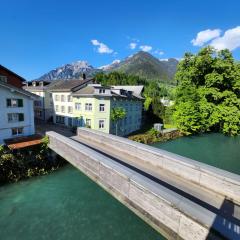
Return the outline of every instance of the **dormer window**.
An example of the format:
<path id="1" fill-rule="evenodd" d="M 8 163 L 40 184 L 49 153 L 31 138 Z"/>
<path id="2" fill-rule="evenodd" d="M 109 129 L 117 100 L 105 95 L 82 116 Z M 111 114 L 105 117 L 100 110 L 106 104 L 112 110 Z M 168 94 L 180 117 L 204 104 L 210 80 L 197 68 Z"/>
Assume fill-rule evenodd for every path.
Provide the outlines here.
<path id="1" fill-rule="evenodd" d="M 99 89 L 99 93 L 101 94 L 105 94 L 105 89 Z"/>
<path id="2" fill-rule="evenodd" d="M 0 81 L 3 82 L 7 83 L 7 76 L 0 75 Z"/>

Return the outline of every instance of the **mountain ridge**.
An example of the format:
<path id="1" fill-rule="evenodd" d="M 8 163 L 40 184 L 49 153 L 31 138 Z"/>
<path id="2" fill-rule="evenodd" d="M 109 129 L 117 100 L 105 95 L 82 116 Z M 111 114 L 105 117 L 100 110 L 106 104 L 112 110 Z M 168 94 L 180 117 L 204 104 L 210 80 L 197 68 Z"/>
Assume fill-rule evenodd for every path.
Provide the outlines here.
<path id="1" fill-rule="evenodd" d="M 172 82 L 177 66 L 179 60 L 172 58 L 162 61 L 154 56 L 147 52 L 140 51 L 135 54 L 130 56 L 129 56 L 122 60 L 115 60 L 110 64 L 97 68 L 95 68 L 86 61 L 77 61 L 70 64 L 69 63 L 62 66 L 54 69 L 36 79 L 37 80 L 45 80 L 50 81 L 60 79 L 64 79 L 68 80 L 73 79 L 80 79 L 84 74 L 88 77 L 94 77 L 95 74 L 102 72 L 109 73 L 115 71 L 123 72 L 127 74 L 137 75 L 150 81 L 153 80 L 157 80 L 167 82 Z"/>

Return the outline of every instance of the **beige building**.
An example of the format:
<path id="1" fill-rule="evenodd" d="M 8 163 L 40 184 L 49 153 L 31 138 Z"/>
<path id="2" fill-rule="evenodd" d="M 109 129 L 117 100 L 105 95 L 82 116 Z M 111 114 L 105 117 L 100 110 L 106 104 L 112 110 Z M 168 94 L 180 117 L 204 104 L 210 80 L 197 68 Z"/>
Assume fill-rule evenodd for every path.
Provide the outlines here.
<path id="1" fill-rule="evenodd" d="M 39 98 L 38 99 L 34 101 L 34 112 L 35 118 L 41 120 L 45 121 L 49 121 L 52 119 L 53 115 L 53 106 L 52 95 L 48 90 L 49 87 L 58 83 L 58 81 L 53 81 L 55 82 L 51 83 L 47 81 L 32 81 L 30 82 L 26 82 L 24 89 L 30 92 L 39 96 Z"/>
<path id="2" fill-rule="evenodd" d="M 79 90 L 84 87 L 88 85 L 86 84 L 92 83 L 92 79 L 78 80 L 80 79 L 76 80 L 59 80 L 58 83 L 53 86 L 50 86 L 48 89 L 51 94 L 53 103 L 53 122 L 57 124 L 62 124 L 70 127 L 74 125 L 73 118 L 73 104 L 72 93 Z"/>

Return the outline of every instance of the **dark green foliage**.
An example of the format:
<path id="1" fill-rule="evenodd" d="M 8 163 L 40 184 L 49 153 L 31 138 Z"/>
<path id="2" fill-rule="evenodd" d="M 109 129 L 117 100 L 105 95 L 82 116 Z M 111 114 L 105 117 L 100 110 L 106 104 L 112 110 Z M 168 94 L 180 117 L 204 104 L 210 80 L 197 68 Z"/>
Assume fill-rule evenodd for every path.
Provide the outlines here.
<path id="1" fill-rule="evenodd" d="M 64 164 L 66 161 L 58 157 L 54 158 L 51 155 L 47 145 L 49 140 L 45 137 L 41 145 L 35 146 L 29 148 L 17 150 L 11 150 L 4 146 L 0 146 L 0 185 L 11 182 L 16 182 L 22 179 L 28 178 L 34 176 L 43 175 L 48 173 L 58 168 Z"/>
<path id="2" fill-rule="evenodd" d="M 184 59 L 180 63 L 175 77 L 178 83 L 178 86 L 176 92 L 176 100 L 174 118 L 179 129 L 187 134 L 211 131 L 217 131 L 232 135 L 236 135 L 240 133 L 240 68 L 239 64 L 234 62 L 231 52 L 227 50 L 217 51 L 210 47 L 205 47 L 198 54 L 194 55 L 190 53 L 186 53 Z"/>
<path id="3" fill-rule="evenodd" d="M 107 74 L 103 73 L 98 73 L 95 77 L 96 81 L 101 84 L 105 86 L 114 85 L 146 85 L 147 83 L 147 81 L 137 76 L 132 75 L 128 75 L 124 73 L 116 72 L 112 72 Z"/>

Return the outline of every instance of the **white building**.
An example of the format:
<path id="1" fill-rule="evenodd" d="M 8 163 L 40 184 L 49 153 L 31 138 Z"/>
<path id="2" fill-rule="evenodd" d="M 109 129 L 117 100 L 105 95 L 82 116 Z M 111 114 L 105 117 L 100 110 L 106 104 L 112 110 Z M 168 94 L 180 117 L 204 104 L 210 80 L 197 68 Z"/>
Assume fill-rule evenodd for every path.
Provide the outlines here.
<path id="1" fill-rule="evenodd" d="M 33 103 L 37 96 L 31 93 L 20 88 L 14 86 L 0 80 L 0 144 L 3 144 L 5 139 L 16 138 L 14 137 L 32 135 L 35 133 L 34 118 Z"/>
<path id="2" fill-rule="evenodd" d="M 58 81 L 58 83 L 48 88 L 48 91 L 52 93 L 53 107 L 53 122 L 57 124 L 62 124 L 69 127 L 73 126 L 73 108 L 72 93 L 86 86 L 94 80 L 91 79 L 80 79 L 76 80 L 62 80 Z"/>
<path id="3" fill-rule="evenodd" d="M 30 92 L 39 96 L 39 98 L 34 101 L 34 111 L 35 119 L 38 119 L 44 121 L 52 121 L 53 115 L 53 103 L 52 94 L 48 89 L 58 84 L 59 82 L 61 82 L 56 80 L 51 82 L 47 81 L 36 81 L 26 82 L 24 88 L 25 90 Z"/>

